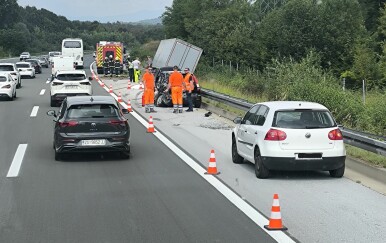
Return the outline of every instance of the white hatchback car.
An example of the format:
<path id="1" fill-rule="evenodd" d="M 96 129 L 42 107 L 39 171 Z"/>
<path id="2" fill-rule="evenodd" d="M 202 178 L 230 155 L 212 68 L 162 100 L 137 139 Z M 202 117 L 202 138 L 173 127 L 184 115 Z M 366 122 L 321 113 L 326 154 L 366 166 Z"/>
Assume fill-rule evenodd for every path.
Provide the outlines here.
<path id="1" fill-rule="evenodd" d="M 343 141 L 343 136 L 334 119 L 328 109 L 322 105 L 317 103 L 298 101 L 276 101 L 255 104 L 245 115 L 243 118 L 238 117 L 233 120 L 237 124 L 232 133 L 232 159 L 234 163 L 242 163 L 245 159 L 255 164 L 255 173 L 258 178 L 268 178 L 270 170 L 317 170 L 328 171 L 332 177 L 342 177 L 344 173 L 346 153 Z"/>
<path id="2" fill-rule="evenodd" d="M 19 71 L 14 63 L 0 63 L 0 72 L 9 72 L 14 79 L 17 83 L 17 88 L 20 88 L 21 86 L 21 76 Z"/>
<path id="3" fill-rule="evenodd" d="M 31 56 L 29 52 L 24 52 L 20 54 L 20 59 L 19 57 L 20 61 L 24 59 L 28 59 L 32 57 Z"/>
<path id="4" fill-rule="evenodd" d="M 21 76 L 27 76 L 31 78 L 35 78 L 35 70 L 31 63 L 27 62 L 18 62 L 17 61 L 16 66 Z"/>
<path id="5" fill-rule="evenodd" d="M 11 100 L 13 100 L 15 97 L 16 99 L 16 88 L 17 84 L 16 82 L 11 75 L 7 72 L 0 72 L 0 97 L 5 97 Z"/>
<path id="6" fill-rule="evenodd" d="M 50 95 L 51 93 L 50 103 L 51 107 L 58 105 L 60 105 L 63 100 L 68 96 L 92 95 L 92 87 L 91 82 L 92 78 L 90 76 L 87 80 L 86 74 L 84 70 L 73 70 L 71 71 L 57 71 L 54 76 L 51 82 L 51 88 Z"/>

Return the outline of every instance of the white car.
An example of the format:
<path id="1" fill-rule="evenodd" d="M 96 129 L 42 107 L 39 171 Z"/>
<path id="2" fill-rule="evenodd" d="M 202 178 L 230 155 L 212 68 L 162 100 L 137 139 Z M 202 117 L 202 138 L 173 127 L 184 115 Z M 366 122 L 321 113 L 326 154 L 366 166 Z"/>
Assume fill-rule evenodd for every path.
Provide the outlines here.
<path id="1" fill-rule="evenodd" d="M 244 159 L 255 164 L 255 173 L 258 178 L 268 178 L 270 170 L 317 170 L 328 171 L 332 177 L 342 177 L 344 173 L 346 153 L 343 141 L 343 136 L 334 119 L 328 109 L 322 105 L 317 103 L 298 101 L 276 101 L 255 104 L 245 115 L 243 118 L 238 117 L 233 120 L 237 124 L 232 133 L 232 159 L 235 164 L 243 163 Z"/>
<path id="2" fill-rule="evenodd" d="M 7 72 L 0 72 L 0 97 L 5 97 L 11 100 L 13 100 L 15 97 L 16 99 L 16 88 L 17 84 L 16 82 L 11 75 Z"/>
<path id="3" fill-rule="evenodd" d="M 20 60 L 27 59 L 31 58 L 31 56 L 29 52 L 22 52 L 20 55 Z"/>
<path id="4" fill-rule="evenodd" d="M 0 63 L 0 72 L 9 72 L 13 78 L 17 83 L 17 88 L 20 88 L 21 86 L 21 77 L 20 73 L 17 68 L 15 64 L 13 63 Z"/>
<path id="5" fill-rule="evenodd" d="M 51 107 L 58 105 L 68 96 L 87 95 L 92 95 L 92 87 L 91 82 L 92 78 L 90 76 L 87 80 L 86 74 L 84 70 L 74 70 L 70 71 L 57 71 L 54 76 L 52 82 L 51 80 L 50 103 Z"/>
<path id="6" fill-rule="evenodd" d="M 21 77 L 26 76 L 30 77 L 31 78 L 35 78 L 35 69 L 32 65 L 32 63 L 28 62 L 18 62 L 17 61 L 16 66 L 19 72 Z"/>

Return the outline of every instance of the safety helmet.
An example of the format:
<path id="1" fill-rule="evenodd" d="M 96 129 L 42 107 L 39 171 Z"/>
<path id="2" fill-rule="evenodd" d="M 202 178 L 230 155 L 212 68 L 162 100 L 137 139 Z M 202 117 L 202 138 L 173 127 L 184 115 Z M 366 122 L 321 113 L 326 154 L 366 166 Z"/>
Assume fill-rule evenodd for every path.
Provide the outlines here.
<path id="1" fill-rule="evenodd" d="M 112 58 L 114 56 L 110 55 L 109 58 Z"/>
<path id="2" fill-rule="evenodd" d="M 106 56 L 105 59 L 106 60 L 109 58 Z"/>

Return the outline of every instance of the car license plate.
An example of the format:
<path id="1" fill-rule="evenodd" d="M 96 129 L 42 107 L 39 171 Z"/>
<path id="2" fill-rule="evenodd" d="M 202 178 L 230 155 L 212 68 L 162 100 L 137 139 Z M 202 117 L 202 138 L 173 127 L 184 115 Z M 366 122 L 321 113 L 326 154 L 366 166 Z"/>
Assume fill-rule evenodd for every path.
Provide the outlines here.
<path id="1" fill-rule="evenodd" d="M 68 85 L 67 84 L 66 89 L 76 89 L 79 87 L 75 85 Z"/>
<path id="2" fill-rule="evenodd" d="M 102 139 L 98 140 L 82 140 L 82 146 L 97 146 L 104 145 L 106 144 L 106 140 L 105 139 Z"/>

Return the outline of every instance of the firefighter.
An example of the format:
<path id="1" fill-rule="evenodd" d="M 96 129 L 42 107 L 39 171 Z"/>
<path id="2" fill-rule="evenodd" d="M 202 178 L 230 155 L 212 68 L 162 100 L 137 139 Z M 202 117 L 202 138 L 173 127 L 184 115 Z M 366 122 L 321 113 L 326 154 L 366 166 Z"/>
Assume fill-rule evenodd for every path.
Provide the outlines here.
<path id="1" fill-rule="evenodd" d="M 107 76 L 109 72 L 109 61 L 107 56 L 106 56 L 103 63 L 104 76 Z"/>
<path id="2" fill-rule="evenodd" d="M 152 69 L 149 65 L 146 69 L 146 71 L 142 78 L 142 80 L 144 83 L 144 94 L 145 108 L 145 112 L 147 113 L 152 112 L 156 112 L 154 109 L 154 98 L 155 84 L 155 80 L 154 76 L 152 72 Z"/>
<path id="3" fill-rule="evenodd" d="M 193 112 L 192 94 L 192 92 L 194 88 L 193 79 L 192 80 L 192 75 L 189 68 L 185 68 L 185 75 L 184 80 L 186 89 L 186 95 L 189 108 L 185 111 L 188 112 Z"/>
<path id="4" fill-rule="evenodd" d="M 132 62 L 134 69 L 134 82 L 137 82 L 139 80 L 140 72 L 139 68 L 141 64 L 141 62 L 140 62 L 138 57 Z"/>
<path id="5" fill-rule="evenodd" d="M 112 55 L 110 55 L 109 58 L 109 62 L 110 76 L 112 77 L 114 72 L 115 64 L 115 62 Z"/>
<path id="6" fill-rule="evenodd" d="M 173 68 L 173 72 L 169 77 L 168 89 L 166 90 L 167 92 L 170 88 L 172 93 L 173 113 L 182 113 L 183 109 L 183 97 L 182 92 L 184 87 L 184 89 L 186 88 L 183 76 L 182 75 L 178 70 L 178 66 L 174 66 Z"/>
<path id="7" fill-rule="evenodd" d="M 119 77 L 120 75 L 121 65 L 120 61 L 118 57 L 116 57 L 115 60 L 114 64 L 115 72 L 116 77 Z"/>

